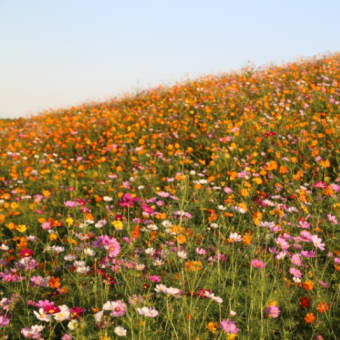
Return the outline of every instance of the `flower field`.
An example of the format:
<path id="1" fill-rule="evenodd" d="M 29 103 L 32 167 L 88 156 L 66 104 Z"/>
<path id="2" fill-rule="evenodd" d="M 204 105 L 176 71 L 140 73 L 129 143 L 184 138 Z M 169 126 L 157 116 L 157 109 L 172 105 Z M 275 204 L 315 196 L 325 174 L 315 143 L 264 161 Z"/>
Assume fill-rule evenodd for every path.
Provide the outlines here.
<path id="1" fill-rule="evenodd" d="M 340 91 L 340 53 L 287 64 L 258 69 L 248 68 L 229 74 L 205 77 L 166 88 L 161 87 L 112 101 L 46 112 L 28 119 L 0 120 L 0 339 L 173 339 L 203 340 L 212 339 L 340 339 Z"/>

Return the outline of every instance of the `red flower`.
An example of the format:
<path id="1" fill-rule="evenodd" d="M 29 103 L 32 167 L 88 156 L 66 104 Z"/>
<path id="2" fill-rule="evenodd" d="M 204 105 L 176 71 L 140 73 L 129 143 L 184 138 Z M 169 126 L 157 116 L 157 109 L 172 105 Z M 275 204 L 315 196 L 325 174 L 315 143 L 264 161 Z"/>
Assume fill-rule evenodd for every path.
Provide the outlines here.
<path id="1" fill-rule="evenodd" d="M 84 310 L 83 308 L 79 307 L 72 307 L 74 308 L 70 308 L 71 317 L 76 319 L 77 318 L 81 315 L 83 314 Z"/>
<path id="2" fill-rule="evenodd" d="M 47 304 L 46 303 L 43 307 L 44 312 L 47 314 L 54 314 L 60 312 L 60 308 L 56 306 L 55 306 L 53 302 Z"/>
<path id="3" fill-rule="evenodd" d="M 301 297 L 299 301 L 300 306 L 304 308 L 309 308 L 310 306 L 310 299 L 309 301 L 308 297 Z"/>
<path id="4" fill-rule="evenodd" d="M 24 250 L 23 248 L 20 252 L 20 257 L 28 257 L 33 256 L 34 252 L 33 250 L 26 248 Z"/>

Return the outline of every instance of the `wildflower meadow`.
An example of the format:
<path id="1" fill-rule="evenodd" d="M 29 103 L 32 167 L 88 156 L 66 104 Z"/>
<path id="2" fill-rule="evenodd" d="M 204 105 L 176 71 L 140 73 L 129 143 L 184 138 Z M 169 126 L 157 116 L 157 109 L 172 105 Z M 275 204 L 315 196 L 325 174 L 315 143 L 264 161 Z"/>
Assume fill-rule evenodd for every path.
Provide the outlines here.
<path id="1" fill-rule="evenodd" d="M 340 53 L 296 61 L 280 66 L 248 67 L 237 72 L 215 76 L 207 76 L 168 87 L 162 86 L 105 102 L 46 112 L 27 118 L 0 121 L 0 339 L 139 339 L 189 340 L 230 339 L 340 339 L 340 110 Z"/>

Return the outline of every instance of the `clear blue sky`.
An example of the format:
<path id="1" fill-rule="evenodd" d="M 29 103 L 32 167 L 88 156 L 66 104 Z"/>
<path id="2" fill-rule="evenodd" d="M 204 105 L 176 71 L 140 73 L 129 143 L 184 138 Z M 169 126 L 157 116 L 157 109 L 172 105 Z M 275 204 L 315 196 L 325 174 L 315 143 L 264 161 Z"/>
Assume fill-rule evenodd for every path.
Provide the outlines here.
<path id="1" fill-rule="evenodd" d="M 194 1 L 130 0 L 0 0 L 0 118 L 22 116 L 39 112 L 44 109 L 65 107 L 86 101 L 99 100 L 151 87 L 205 74 L 226 72 L 244 67 L 249 62 L 259 66 L 273 62 L 280 63 L 306 57 L 340 50 L 340 0 L 301 0 L 287 1 L 271 0 Z"/>

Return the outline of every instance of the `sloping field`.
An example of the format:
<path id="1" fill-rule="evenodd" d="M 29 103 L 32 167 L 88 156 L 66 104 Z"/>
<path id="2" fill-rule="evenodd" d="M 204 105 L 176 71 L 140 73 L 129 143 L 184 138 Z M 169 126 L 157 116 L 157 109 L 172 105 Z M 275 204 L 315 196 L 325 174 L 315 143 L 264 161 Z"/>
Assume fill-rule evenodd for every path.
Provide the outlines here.
<path id="1" fill-rule="evenodd" d="M 177 339 L 340 339 L 340 147 L 340 115 L 339 109 L 340 53 L 260 70 L 246 69 L 238 73 L 208 77 L 167 88 L 157 88 L 127 98 L 46 113 L 27 119 L 0 121 L 0 339 L 32 338 L 37 339 Z"/>

